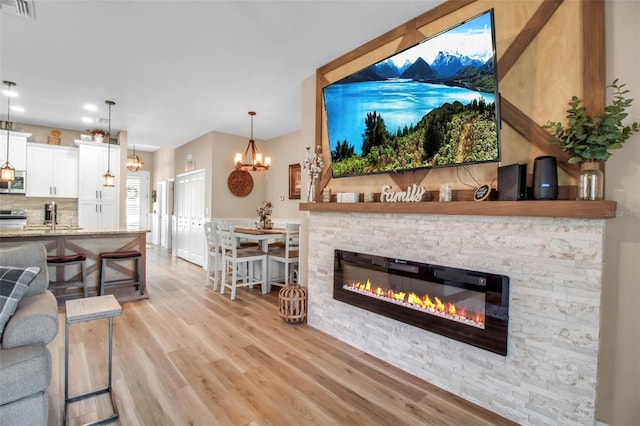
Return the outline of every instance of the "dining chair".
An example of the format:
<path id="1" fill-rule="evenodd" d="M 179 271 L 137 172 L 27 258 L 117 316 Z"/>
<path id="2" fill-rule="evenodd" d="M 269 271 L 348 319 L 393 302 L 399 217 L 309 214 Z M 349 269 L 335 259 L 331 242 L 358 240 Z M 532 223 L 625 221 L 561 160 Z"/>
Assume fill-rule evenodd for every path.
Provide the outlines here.
<path id="1" fill-rule="evenodd" d="M 221 281 L 221 285 L 220 294 L 224 294 L 225 288 L 231 289 L 231 300 L 235 300 L 236 294 L 237 287 L 252 287 L 257 284 L 261 285 L 262 292 L 266 294 L 267 290 L 267 254 L 258 248 L 254 247 L 239 248 L 236 234 L 235 234 L 231 225 L 222 225 L 218 224 L 218 232 L 222 249 L 222 257 L 224 264 L 224 274 Z M 259 262 L 260 266 L 260 278 L 255 278 L 255 265 Z"/>
<path id="2" fill-rule="evenodd" d="M 287 223 L 285 229 L 284 246 L 280 247 L 274 247 L 268 251 L 268 290 L 271 285 L 284 286 L 288 285 L 292 280 L 291 275 L 297 276 L 297 266 L 299 263 L 299 236 L 300 224 L 294 223 Z M 273 276 L 276 268 L 274 262 L 277 264 L 282 263 L 284 266 L 284 275 Z"/>
<path id="3" fill-rule="evenodd" d="M 222 268 L 222 251 L 218 233 L 216 227 L 218 222 L 214 221 L 211 221 L 204 224 L 205 235 L 207 244 L 207 267 L 204 285 L 208 286 L 210 280 L 214 281 L 212 287 L 213 291 L 217 291 L 218 287 L 218 282 L 220 278 L 219 273 Z"/>

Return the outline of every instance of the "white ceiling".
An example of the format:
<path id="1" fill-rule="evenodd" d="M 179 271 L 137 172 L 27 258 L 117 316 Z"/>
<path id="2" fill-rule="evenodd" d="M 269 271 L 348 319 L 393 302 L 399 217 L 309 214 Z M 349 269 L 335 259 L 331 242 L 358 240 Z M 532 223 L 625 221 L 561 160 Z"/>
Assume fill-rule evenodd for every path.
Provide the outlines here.
<path id="1" fill-rule="evenodd" d="M 254 138 L 266 140 L 301 129 L 301 82 L 312 75 L 317 68 L 440 4 L 442 0 L 404 1 L 265 1 L 185 1 L 34 1 L 35 20 L 0 13 L 0 75 L 2 80 L 14 81 L 20 96 L 11 103 L 25 107 L 24 113 L 12 112 L 11 121 L 81 131 L 96 127 L 107 128 L 107 124 L 95 125 L 81 123 L 80 118 L 89 114 L 82 108 L 85 103 L 95 103 L 99 109 L 93 117 L 108 117 L 106 99 L 117 102 L 112 111 L 112 130 L 128 130 L 129 144 L 136 143 L 138 148 L 177 147 L 212 130 L 248 137 L 250 125 L 248 111 L 255 110 Z M 6 119 L 7 100 L 3 95 L 0 119 Z"/>

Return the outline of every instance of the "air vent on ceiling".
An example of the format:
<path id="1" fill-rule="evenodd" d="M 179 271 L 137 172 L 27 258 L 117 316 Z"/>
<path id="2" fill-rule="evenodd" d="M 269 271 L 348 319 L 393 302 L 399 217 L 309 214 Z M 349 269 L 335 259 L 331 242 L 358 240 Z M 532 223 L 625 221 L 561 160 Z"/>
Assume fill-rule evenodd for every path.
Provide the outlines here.
<path id="1" fill-rule="evenodd" d="M 106 118 L 99 118 L 98 117 L 97 122 L 101 124 L 108 123 L 108 119 Z"/>
<path id="2" fill-rule="evenodd" d="M 0 0 L 0 11 L 7 14 L 12 15 L 28 18 L 35 19 L 35 15 L 34 8 L 32 0 Z"/>

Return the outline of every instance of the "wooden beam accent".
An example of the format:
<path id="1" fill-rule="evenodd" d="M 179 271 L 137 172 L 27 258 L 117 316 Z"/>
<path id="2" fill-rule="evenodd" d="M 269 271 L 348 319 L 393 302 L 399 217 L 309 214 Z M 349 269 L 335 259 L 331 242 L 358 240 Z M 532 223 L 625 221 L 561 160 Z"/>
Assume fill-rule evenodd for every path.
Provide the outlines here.
<path id="1" fill-rule="evenodd" d="M 582 3 L 583 49 L 583 104 L 586 110 L 586 114 L 591 117 L 600 114 L 604 111 L 606 103 L 606 85 L 605 44 L 605 35 L 604 0 L 590 0 Z M 601 160 L 599 169 L 604 173 L 607 163 Z M 588 27 L 590 30 L 583 30 Z"/>
<path id="2" fill-rule="evenodd" d="M 582 2 L 583 50 L 584 48 L 583 61 L 583 102 L 588 116 L 592 116 L 600 114 L 604 111 L 606 100 L 605 86 L 606 88 L 605 41 L 604 0 L 591 0 Z"/>
<path id="3" fill-rule="evenodd" d="M 499 60 L 497 67 L 499 82 L 503 78 L 517 61 L 529 45 L 551 17 L 563 0 L 545 0 L 532 16 L 523 29 L 513 41 Z"/>
<path id="4" fill-rule="evenodd" d="M 446 2 L 415 18 L 416 28 L 420 28 L 428 24 L 446 16 L 466 6 L 475 2 L 477 0 L 451 0 Z"/>
<path id="5" fill-rule="evenodd" d="M 540 149 L 546 154 L 557 157 L 559 167 L 566 172 L 573 176 L 577 175 L 579 168 L 576 164 L 568 164 L 568 160 L 571 156 L 557 147 L 549 145 L 548 143 L 552 136 L 540 126 L 505 98 L 501 96 L 500 101 L 500 109 L 501 119 L 503 120 L 521 135 Z"/>
<path id="6" fill-rule="evenodd" d="M 390 42 L 406 35 L 407 31 L 407 25 L 413 25 L 415 29 L 437 20 L 451 13 L 476 1 L 477 0 L 450 0 L 442 4 L 407 22 L 370 41 L 326 64 L 318 69 L 317 73 L 323 75 L 348 63 Z"/>

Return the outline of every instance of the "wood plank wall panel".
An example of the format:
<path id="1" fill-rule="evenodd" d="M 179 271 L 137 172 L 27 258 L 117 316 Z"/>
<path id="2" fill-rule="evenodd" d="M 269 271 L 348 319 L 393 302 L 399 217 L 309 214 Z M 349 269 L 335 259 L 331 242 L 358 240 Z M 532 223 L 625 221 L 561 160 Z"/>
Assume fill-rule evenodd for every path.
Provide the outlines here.
<path id="1" fill-rule="evenodd" d="M 328 184 L 334 191 L 377 191 L 383 183 L 401 186 L 409 182 L 421 184 L 448 182 L 461 186 L 459 167 L 433 169 L 430 173 L 391 174 L 331 180 L 330 160 L 322 96 L 323 87 L 351 73 L 385 58 L 449 27 L 491 8 L 495 9 L 498 61 L 497 65 L 501 96 L 503 164 L 526 161 L 532 166 L 534 158 L 539 155 L 556 155 L 561 170 L 560 183 L 564 185 L 574 185 L 578 167 L 567 163 L 568 156 L 557 148 L 547 145 L 550 135 L 539 127 L 548 120 L 563 121 L 567 103 L 571 95 L 584 96 L 590 111 L 601 111 L 605 103 L 604 44 L 604 0 L 585 0 L 565 2 L 561 0 L 532 0 L 513 2 L 494 0 L 450 0 L 319 68 L 316 75 L 316 144 L 322 148 L 326 166 L 317 189 L 318 193 Z M 476 180 L 487 183 L 495 181 L 497 163 L 490 165 L 474 165 L 465 168 Z M 424 182 L 417 181 L 428 176 Z"/>
<path id="2" fill-rule="evenodd" d="M 515 39 L 500 58 L 497 69 L 498 73 L 498 81 L 501 81 L 505 75 L 517 61 L 525 50 L 537 35 L 551 17 L 563 0 L 545 0 L 538 9 Z"/>

